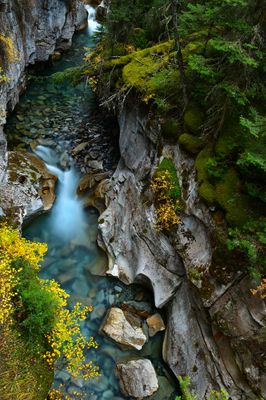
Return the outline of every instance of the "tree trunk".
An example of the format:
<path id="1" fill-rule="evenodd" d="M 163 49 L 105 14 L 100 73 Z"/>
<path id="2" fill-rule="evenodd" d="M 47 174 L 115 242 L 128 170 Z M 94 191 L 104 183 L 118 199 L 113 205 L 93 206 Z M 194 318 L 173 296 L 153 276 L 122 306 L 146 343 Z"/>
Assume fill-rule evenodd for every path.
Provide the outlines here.
<path id="1" fill-rule="evenodd" d="M 179 29 L 179 15 L 178 13 L 181 9 L 181 1 L 179 0 L 171 0 L 172 12 L 173 18 L 174 40 L 174 48 L 176 52 L 176 58 L 177 64 L 180 74 L 180 78 L 183 95 L 184 107 L 185 109 L 188 103 L 188 98 L 186 81 L 185 70 L 185 66 L 182 51 L 180 40 Z"/>

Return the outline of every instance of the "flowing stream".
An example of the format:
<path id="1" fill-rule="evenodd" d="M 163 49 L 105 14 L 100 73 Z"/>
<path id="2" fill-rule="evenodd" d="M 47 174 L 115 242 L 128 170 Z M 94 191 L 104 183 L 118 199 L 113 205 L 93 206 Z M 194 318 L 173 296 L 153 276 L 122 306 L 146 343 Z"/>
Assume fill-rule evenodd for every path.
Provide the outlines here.
<path id="1" fill-rule="evenodd" d="M 100 366 L 102 377 L 87 382 L 80 380 L 73 380 L 59 363 L 56 369 L 54 386 L 63 385 L 66 392 L 74 397 L 74 392 L 83 393 L 78 398 L 93 400 L 121 400 L 126 398 L 120 391 L 115 371 L 115 362 L 134 357 L 146 357 L 151 359 L 156 369 L 161 389 L 150 399 L 159 400 L 175 399 L 175 386 L 161 357 L 161 352 L 163 335 L 159 333 L 149 340 L 140 351 L 125 351 L 99 333 L 100 326 L 107 311 L 111 306 L 125 304 L 131 306 L 137 305 L 148 313 L 156 312 L 151 293 L 137 285 L 126 286 L 116 279 L 104 276 L 106 265 L 106 255 L 97 245 L 98 215 L 95 209 L 84 209 L 81 201 L 76 195 L 76 189 L 81 173 L 73 167 L 69 150 L 77 132 L 77 128 L 85 118 L 89 120 L 95 108 L 95 102 L 91 90 L 82 83 L 74 88 L 66 84 L 62 86 L 44 78 L 54 73 L 79 64 L 84 53 L 84 47 L 93 47 L 93 34 L 99 26 L 94 17 L 94 8 L 86 6 L 89 14 L 88 29 L 75 35 L 72 48 L 57 62 L 39 71 L 39 79 L 33 80 L 9 119 L 6 128 L 9 143 L 9 147 L 24 150 L 34 149 L 35 154 L 44 160 L 49 170 L 58 177 L 57 196 L 55 204 L 50 212 L 37 217 L 24 228 L 23 235 L 29 239 L 48 243 L 48 252 L 42 265 L 41 278 L 55 278 L 70 295 L 71 303 L 79 301 L 86 305 L 94 305 L 94 310 L 82 324 L 82 331 L 86 337 L 94 336 L 101 347 L 88 351 L 87 358 Z"/>

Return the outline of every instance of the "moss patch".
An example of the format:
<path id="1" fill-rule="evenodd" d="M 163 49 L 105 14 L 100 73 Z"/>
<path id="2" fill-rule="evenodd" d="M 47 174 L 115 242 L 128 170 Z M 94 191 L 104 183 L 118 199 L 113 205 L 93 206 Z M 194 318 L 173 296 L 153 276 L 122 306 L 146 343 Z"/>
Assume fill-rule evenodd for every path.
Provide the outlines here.
<path id="1" fill-rule="evenodd" d="M 169 194 L 172 199 L 173 197 L 173 200 L 179 199 L 181 196 L 181 190 L 177 173 L 175 166 L 172 160 L 167 158 L 164 158 L 161 162 L 157 169 L 156 173 L 161 172 L 167 171 L 171 174 L 170 175 L 171 182 L 174 188 L 171 190 Z"/>
<path id="2" fill-rule="evenodd" d="M 202 146 L 202 140 L 199 138 L 187 133 L 183 133 L 179 138 L 179 144 L 186 150 L 190 153 L 195 154 L 197 154 L 200 150 Z"/>
<path id="3" fill-rule="evenodd" d="M 208 174 L 206 166 L 208 160 L 212 155 L 212 147 L 209 145 L 208 145 L 199 153 L 196 159 L 195 164 L 197 172 L 197 175 L 198 181 L 200 184 L 208 180 Z"/>
<path id="4" fill-rule="evenodd" d="M 175 142 L 178 138 L 180 134 L 180 127 L 179 123 L 175 119 L 171 119 L 169 118 L 162 124 L 161 129 L 163 137 L 169 140 L 174 140 Z"/>
<path id="5" fill-rule="evenodd" d="M 248 200 L 245 195 L 241 194 L 240 189 L 241 183 L 239 178 L 235 170 L 231 168 L 225 174 L 222 180 L 216 186 L 216 199 L 219 205 L 225 210 L 226 214 L 226 218 L 230 225 L 237 226 L 241 226 L 246 222 L 249 217 L 249 212 L 250 212 Z"/>
<path id="6" fill-rule="evenodd" d="M 138 91 L 147 95 L 151 92 L 153 86 L 150 83 L 150 79 L 164 67 L 167 67 L 168 60 L 175 55 L 172 51 L 173 41 L 169 41 L 161 43 L 154 46 L 146 48 L 142 50 L 134 51 L 126 55 L 104 62 L 102 69 L 107 72 L 117 67 L 120 72 L 121 80 L 120 86 L 124 84 L 129 87 L 133 87 L 138 90 Z M 96 50 L 90 57 L 89 61 L 96 61 L 96 70 L 97 68 L 97 59 L 99 56 Z M 120 79 L 117 75 L 117 80 L 118 82 Z M 90 71 L 85 71 L 89 74 L 90 74 Z"/>
<path id="7" fill-rule="evenodd" d="M 195 106 L 190 106 L 185 113 L 184 117 L 184 121 L 185 127 L 187 130 L 193 134 L 197 134 L 196 135 L 200 133 L 200 128 L 203 123 L 203 115 L 199 108 Z"/>
<path id="8" fill-rule="evenodd" d="M 198 190 L 200 197 L 206 201 L 208 205 L 211 205 L 215 203 L 216 197 L 215 187 L 210 183 L 207 180 L 200 185 Z"/>

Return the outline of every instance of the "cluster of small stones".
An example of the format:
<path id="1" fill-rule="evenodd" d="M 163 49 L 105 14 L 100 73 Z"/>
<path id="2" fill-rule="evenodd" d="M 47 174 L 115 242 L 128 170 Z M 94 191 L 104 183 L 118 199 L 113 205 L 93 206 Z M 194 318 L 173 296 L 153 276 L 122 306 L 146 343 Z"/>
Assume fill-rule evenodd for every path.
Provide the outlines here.
<path id="1" fill-rule="evenodd" d="M 75 146 L 72 150 L 72 156 L 79 170 L 84 174 L 89 173 L 113 172 L 117 165 L 119 159 L 119 155 L 117 143 L 117 134 L 116 127 L 112 125 L 112 121 L 110 121 L 110 128 L 105 125 L 96 122 L 87 122 L 82 130 L 83 130 L 82 135 L 80 135 L 75 142 Z"/>
<path id="2" fill-rule="evenodd" d="M 80 106 L 81 99 L 78 97 L 70 97 L 68 93 L 59 95 L 52 84 L 47 86 L 47 91 L 45 95 L 36 96 L 33 100 L 28 100 L 17 107 L 16 119 L 13 119 L 6 128 L 6 133 L 9 138 L 9 143 L 17 150 L 29 150 L 30 148 L 34 151 L 38 144 L 54 149 L 57 154 L 60 154 L 59 167 L 63 169 L 68 168 L 72 158 L 81 173 L 108 171 L 113 172 L 118 161 L 119 156 L 116 143 L 117 139 L 115 128 L 110 120 L 110 128 L 106 125 L 109 121 L 102 123 L 100 116 L 95 116 L 95 121 L 92 121 L 91 114 L 85 111 L 81 113 Z"/>

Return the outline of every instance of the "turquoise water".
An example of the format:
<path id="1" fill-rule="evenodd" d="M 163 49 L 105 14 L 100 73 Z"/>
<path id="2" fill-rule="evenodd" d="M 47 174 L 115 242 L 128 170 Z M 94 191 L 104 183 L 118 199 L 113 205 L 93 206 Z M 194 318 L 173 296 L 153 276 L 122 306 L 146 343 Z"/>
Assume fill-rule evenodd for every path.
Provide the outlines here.
<path id="1" fill-rule="evenodd" d="M 46 78 L 53 73 L 79 64 L 82 60 L 85 47 L 93 47 L 93 41 L 90 29 L 75 35 L 72 48 L 57 62 L 42 69 L 36 79 L 32 81 L 9 120 L 6 129 L 10 148 L 31 150 L 36 139 L 41 146 L 38 153 L 59 177 L 56 202 L 51 211 L 34 219 L 24 227 L 23 233 L 28 239 L 48 243 L 48 252 L 42 265 L 41 277 L 57 280 L 71 296 L 71 303 L 79 301 L 86 305 L 94 305 L 94 310 L 82 325 L 82 331 L 87 337 L 94 336 L 100 347 L 96 350 L 89 350 L 86 357 L 100 367 L 102 376 L 98 379 L 89 381 L 73 380 L 60 363 L 57 365 L 54 384 L 56 388 L 62 384 L 66 393 L 71 394 L 76 391 L 83 394 L 77 397 L 87 400 L 121 400 L 127 398 L 120 392 L 115 370 L 115 362 L 134 357 L 147 357 L 151 359 L 156 369 L 161 389 L 150 399 L 157 400 L 167 400 L 174 399 L 175 386 L 161 358 L 163 334 L 157 334 L 146 343 L 141 351 L 123 351 L 114 343 L 98 332 L 107 311 L 111 306 L 124 304 L 144 310 L 149 313 L 156 312 L 153 302 L 152 294 L 138 285 L 125 286 L 116 279 L 104 276 L 107 262 L 105 254 L 97 247 L 98 215 L 95 209 L 84 210 L 80 201 L 76 195 L 76 187 L 81 174 L 73 166 L 69 169 L 64 169 L 60 163 L 61 154 L 66 154 L 70 165 L 70 150 L 77 135 L 79 126 L 92 118 L 96 106 L 92 92 L 83 82 L 74 88 L 68 85 L 58 85 Z M 89 22 L 95 27 L 92 17 Z"/>
<path id="2" fill-rule="evenodd" d="M 30 239 L 48 243 L 49 250 L 44 262 L 41 274 L 43 278 L 55 278 L 71 296 L 71 302 L 81 301 L 84 305 L 94 305 L 94 309 L 82 327 L 82 331 L 87 337 L 94 336 L 100 347 L 96 350 L 88 351 L 87 357 L 100 367 L 102 376 L 98 379 L 86 382 L 78 381 L 72 381 L 70 376 L 63 369 L 56 371 L 55 387 L 64 384 L 68 392 L 79 391 L 85 394 L 85 399 L 126 399 L 120 392 L 116 376 L 114 371 L 116 362 L 133 356 L 138 357 L 142 356 L 150 358 L 155 366 L 160 379 L 165 380 L 166 370 L 161 360 L 162 335 L 158 334 L 147 342 L 141 351 L 124 351 L 99 333 L 99 329 L 105 314 L 111 306 L 125 304 L 133 306 L 137 303 L 136 298 L 140 300 L 138 306 L 149 312 L 154 312 L 151 294 L 139 286 L 134 285 L 126 286 L 114 279 L 97 275 L 103 273 L 106 263 L 105 256 L 96 245 L 97 227 L 97 220 L 98 216 L 95 210 L 86 210 L 83 229 L 85 236 L 77 235 L 70 238 L 65 237 L 52 230 L 52 213 L 39 217 L 24 230 L 24 235 Z M 163 391 L 152 398 L 161 399 L 169 399 Z"/>

